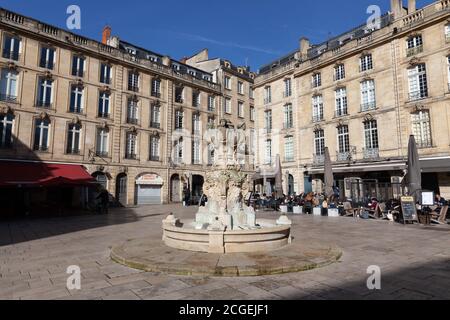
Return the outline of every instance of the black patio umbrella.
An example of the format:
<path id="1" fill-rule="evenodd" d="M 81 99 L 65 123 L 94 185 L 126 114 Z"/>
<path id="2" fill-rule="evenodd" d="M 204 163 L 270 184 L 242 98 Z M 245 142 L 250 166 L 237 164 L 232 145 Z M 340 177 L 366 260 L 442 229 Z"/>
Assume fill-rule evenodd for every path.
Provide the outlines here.
<path id="1" fill-rule="evenodd" d="M 324 168 L 325 184 L 325 195 L 329 198 L 333 197 L 334 191 L 333 193 L 334 180 L 332 164 L 330 155 L 328 147 L 326 147 L 325 150 Z"/>
<path id="2" fill-rule="evenodd" d="M 408 161 L 407 165 L 408 165 L 406 177 L 407 181 L 409 195 L 414 197 L 417 202 L 421 202 L 422 178 L 422 172 L 419 157 L 417 146 L 415 138 L 412 134 L 409 139 L 408 152 Z"/>

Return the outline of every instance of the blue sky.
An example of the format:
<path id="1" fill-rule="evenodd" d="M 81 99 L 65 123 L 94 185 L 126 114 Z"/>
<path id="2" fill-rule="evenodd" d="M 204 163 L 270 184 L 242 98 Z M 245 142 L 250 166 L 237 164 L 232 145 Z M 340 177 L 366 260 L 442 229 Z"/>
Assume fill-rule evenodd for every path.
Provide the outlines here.
<path id="1" fill-rule="evenodd" d="M 323 0 L 319 1 L 255 0 L 192 0 L 188 1 L 160 0 L 109 1 L 103 0 L 39 0 L 1 0 L 0 6 L 66 29 L 67 7 L 72 4 L 80 5 L 82 13 L 82 29 L 75 32 L 88 37 L 100 40 L 102 28 L 107 24 L 112 25 L 113 33 L 122 39 L 162 54 L 166 54 L 176 59 L 191 55 L 204 48 L 209 48 L 211 57 L 221 57 L 229 59 L 236 64 L 243 65 L 247 63 L 255 71 L 263 65 L 296 49 L 300 37 L 305 36 L 315 43 L 321 42 L 332 36 L 344 32 L 365 22 L 369 16 L 366 12 L 368 5 L 378 4 L 384 13 L 389 10 L 390 0 Z M 418 8 L 433 1 L 431 0 L 418 0 Z"/>

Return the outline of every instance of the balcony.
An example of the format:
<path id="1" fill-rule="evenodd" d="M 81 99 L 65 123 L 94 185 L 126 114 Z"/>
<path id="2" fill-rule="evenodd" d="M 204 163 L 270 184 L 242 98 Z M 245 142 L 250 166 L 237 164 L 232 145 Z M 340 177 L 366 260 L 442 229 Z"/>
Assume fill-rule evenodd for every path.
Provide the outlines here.
<path id="1" fill-rule="evenodd" d="M 161 124 L 158 122 L 150 122 L 150 127 L 155 129 L 159 129 L 161 128 Z"/>
<path id="2" fill-rule="evenodd" d="M 3 51 L 2 57 L 6 59 L 17 61 L 19 61 L 20 55 L 18 52 Z"/>
<path id="3" fill-rule="evenodd" d="M 284 161 L 285 163 L 294 162 L 295 160 L 293 156 L 288 156 L 290 157 L 285 157 Z"/>
<path id="4" fill-rule="evenodd" d="M 127 117 L 127 123 L 129 124 L 138 125 L 139 120 L 137 118 L 133 118 Z"/>
<path id="5" fill-rule="evenodd" d="M 265 98 L 264 101 L 265 106 L 266 105 L 271 103 L 272 101 L 272 99 L 270 98 Z"/>
<path id="6" fill-rule="evenodd" d="M 47 146 L 34 146 L 33 150 L 37 152 L 48 152 L 49 150 Z"/>
<path id="7" fill-rule="evenodd" d="M 285 130 L 289 130 L 294 128 L 292 127 L 294 127 L 292 122 L 288 123 L 283 123 L 283 129 Z"/>
<path id="8" fill-rule="evenodd" d="M 323 165 L 325 160 L 325 155 L 314 155 L 313 160 L 314 165 L 319 166 L 319 165 Z"/>
<path id="9" fill-rule="evenodd" d="M 107 158 L 109 157 L 109 153 L 105 151 L 96 151 L 96 153 L 95 153 L 97 157 L 103 158 Z"/>
<path id="10" fill-rule="evenodd" d="M 152 91 L 151 94 L 152 97 L 161 98 L 161 93 L 160 92 L 156 92 Z"/>
<path id="11" fill-rule="evenodd" d="M 319 82 L 313 82 L 311 85 L 311 89 L 317 89 L 317 88 L 321 87 L 322 84 L 321 81 Z"/>
<path id="12" fill-rule="evenodd" d="M 52 103 L 47 101 L 37 101 L 36 103 L 36 107 L 45 108 L 50 109 L 52 107 Z"/>
<path id="13" fill-rule="evenodd" d="M 411 57 L 418 54 L 422 53 L 424 49 L 422 45 L 419 46 L 407 49 L 407 57 Z"/>
<path id="14" fill-rule="evenodd" d="M 125 159 L 132 160 L 137 160 L 137 155 L 135 154 L 131 154 L 127 153 L 125 156 Z"/>
<path id="15" fill-rule="evenodd" d="M 17 96 L 10 95 L 6 94 L 0 94 L 0 101 L 9 102 L 16 102 L 17 100 Z"/>
<path id="16" fill-rule="evenodd" d="M 345 109 L 337 110 L 335 110 L 335 118 L 343 117 L 348 115 L 348 111 L 345 107 Z"/>
<path id="17" fill-rule="evenodd" d="M 426 91 L 414 91 L 409 93 L 409 101 L 415 101 L 427 98 L 428 96 L 428 92 Z"/>
<path id="18" fill-rule="evenodd" d="M 313 115 L 312 122 L 315 122 L 313 123 L 324 121 L 324 116 L 322 115 L 315 115 L 314 117 Z"/>
<path id="19" fill-rule="evenodd" d="M 137 92 L 139 92 L 139 87 L 134 85 L 128 85 L 128 91 Z"/>
<path id="20" fill-rule="evenodd" d="M 352 157 L 351 153 L 349 152 L 337 152 L 337 160 L 338 162 L 342 162 L 351 161 Z"/>
<path id="21" fill-rule="evenodd" d="M 176 97 L 175 98 L 175 102 L 178 103 L 183 104 L 184 103 L 184 99 L 182 97 L 178 96 Z"/>
<path id="22" fill-rule="evenodd" d="M 82 114 L 83 110 L 81 108 L 77 107 L 70 107 L 69 110 L 70 113 L 81 114 Z"/>
<path id="23" fill-rule="evenodd" d="M 150 159 L 148 160 L 155 162 L 159 162 L 160 161 L 160 157 L 158 156 L 150 156 Z"/>
<path id="24" fill-rule="evenodd" d="M 99 112 L 98 114 L 98 118 L 108 119 L 110 118 L 110 114 L 108 113 Z"/>
<path id="25" fill-rule="evenodd" d="M 292 91 L 287 91 L 283 92 L 283 98 L 287 98 L 292 96 Z"/>
<path id="26" fill-rule="evenodd" d="M 377 148 L 363 148 L 363 155 L 365 160 L 372 160 L 379 159 L 379 149 Z"/>
<path id="27" fill-rule="evenodd" d="M 376 102 L 374 101 L 370 102 L 364 103 L 361 104 L 361 112 L 364 112 L 376 109 Z"/>
<path id="28" fill-rule="evenodd" d="M 417 139 L 416 144 L 417 142 L 417 146 L 420 150 L 421 149 L 433 148 L 433 145 L 431 140 L 429 141 L 424 140 L 420 140 L 416 138 Z"/>
<path id="29" fill-rule="evenodd" d="M 66 150 L 66 153 L 69 155 L 80 155 L 80 150 L 78 149 L 74 149 L 70 148 Z"/>

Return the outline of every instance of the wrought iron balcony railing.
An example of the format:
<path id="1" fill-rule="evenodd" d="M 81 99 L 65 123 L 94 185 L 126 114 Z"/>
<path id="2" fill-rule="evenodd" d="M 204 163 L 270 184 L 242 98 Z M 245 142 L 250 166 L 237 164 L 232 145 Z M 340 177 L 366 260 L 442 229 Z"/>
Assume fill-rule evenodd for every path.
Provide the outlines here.
<path id="1" fill-rule="evenodd" d="M 152 122 L 154 121 L 150 122 L 150 127 L 152 128 L 159 129 L 161 128 L 161 124 L 158 122 Z"/>
<path id="2" fill-rule="evenodd" d="M 352 158 L 352 154 L 349 152 L 337 152 L 337 161 L 340 162 L 350 161 Z"/>
<path id="3" fill-rule="evenodd" d="M 96 151 L 96 153 L 95 153 L 97 157 L 106 158 L 108 158 L 109 154 L 107 151 Z"/>
<path id="4" fill-rule="evenodd" d="M 37 107 L 44 108 L 50 108 L 52 107 L 52 103 L 48 101 L 37 101 L 36 104 Z"/>
<path id="5" fill-rule="evenodd" d="M 370 102 L 364 103 L 361 104 L 361 111 L 363 112 L 376 109 L 376 102 L 374 101 Z"/>
<path id="6" fill-rule="evenodd" d="M 17 100 L 17 96 L 6 94 L 0 94 L 0 101 L 9 102 L 16 102 Z"/>
<path id="7" fill-rule="evenodd" d="M 410 57 L 421 53 L 425 50 L 424 49 L 423 45 L 419 45 L 421 46 L 417 46 L 412 48 L 407 49 L 407 57 Z"/>
<path id="8" fill-rule="evenodd" d="M 410 92 L 409 95 L 409 101 L 414 101 L 424 99 L 428 97 L 428 92 L 424 90 L 420 90 L 422 91 L 418 91 Z"/>
<path id="9" fill-rule="evenodd" d="M 363 148 L 363 153 L 364 159 L 379 159 L 379 149 L 377 148 Z"/>
<path id="10" fill-rule="evenodd" d="M 313 158 L 313 161 L 314 165 L 323 165 L 325 160 L 325 157 L 322 153 L 321 155 L 315 154 Z"/>

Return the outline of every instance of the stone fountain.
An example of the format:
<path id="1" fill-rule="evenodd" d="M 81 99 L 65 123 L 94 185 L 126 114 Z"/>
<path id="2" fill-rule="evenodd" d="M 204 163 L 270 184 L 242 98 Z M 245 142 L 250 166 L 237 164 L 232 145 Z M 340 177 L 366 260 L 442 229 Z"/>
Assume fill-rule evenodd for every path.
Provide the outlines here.
<path id="1" fill-rule="evenodd" d="M 250 192 L 250 185 L 247 174 L 242 171 L 239 159 L 240 146 L 245 145 L 245 125 L 236 129 L 228 120 L 222 120 L 218 128 L 208 130 L 206 137 L 208 144 L 214 147 L 215 160 L 212 169 L 206 176 L 203 189 L 208 201 L 205 207 L 200 207 L 195 220 L 182 222 L 171 213 L 163 222 L 163 240 L 166 245 L 173 248 L 192 251 L 214 253 L 263 252 L 281 248 L 291 243 L 291 222 L 284 214 L 276 221 L 257 219 L 254 209 L 245 204 L 245 200 Z"/>

